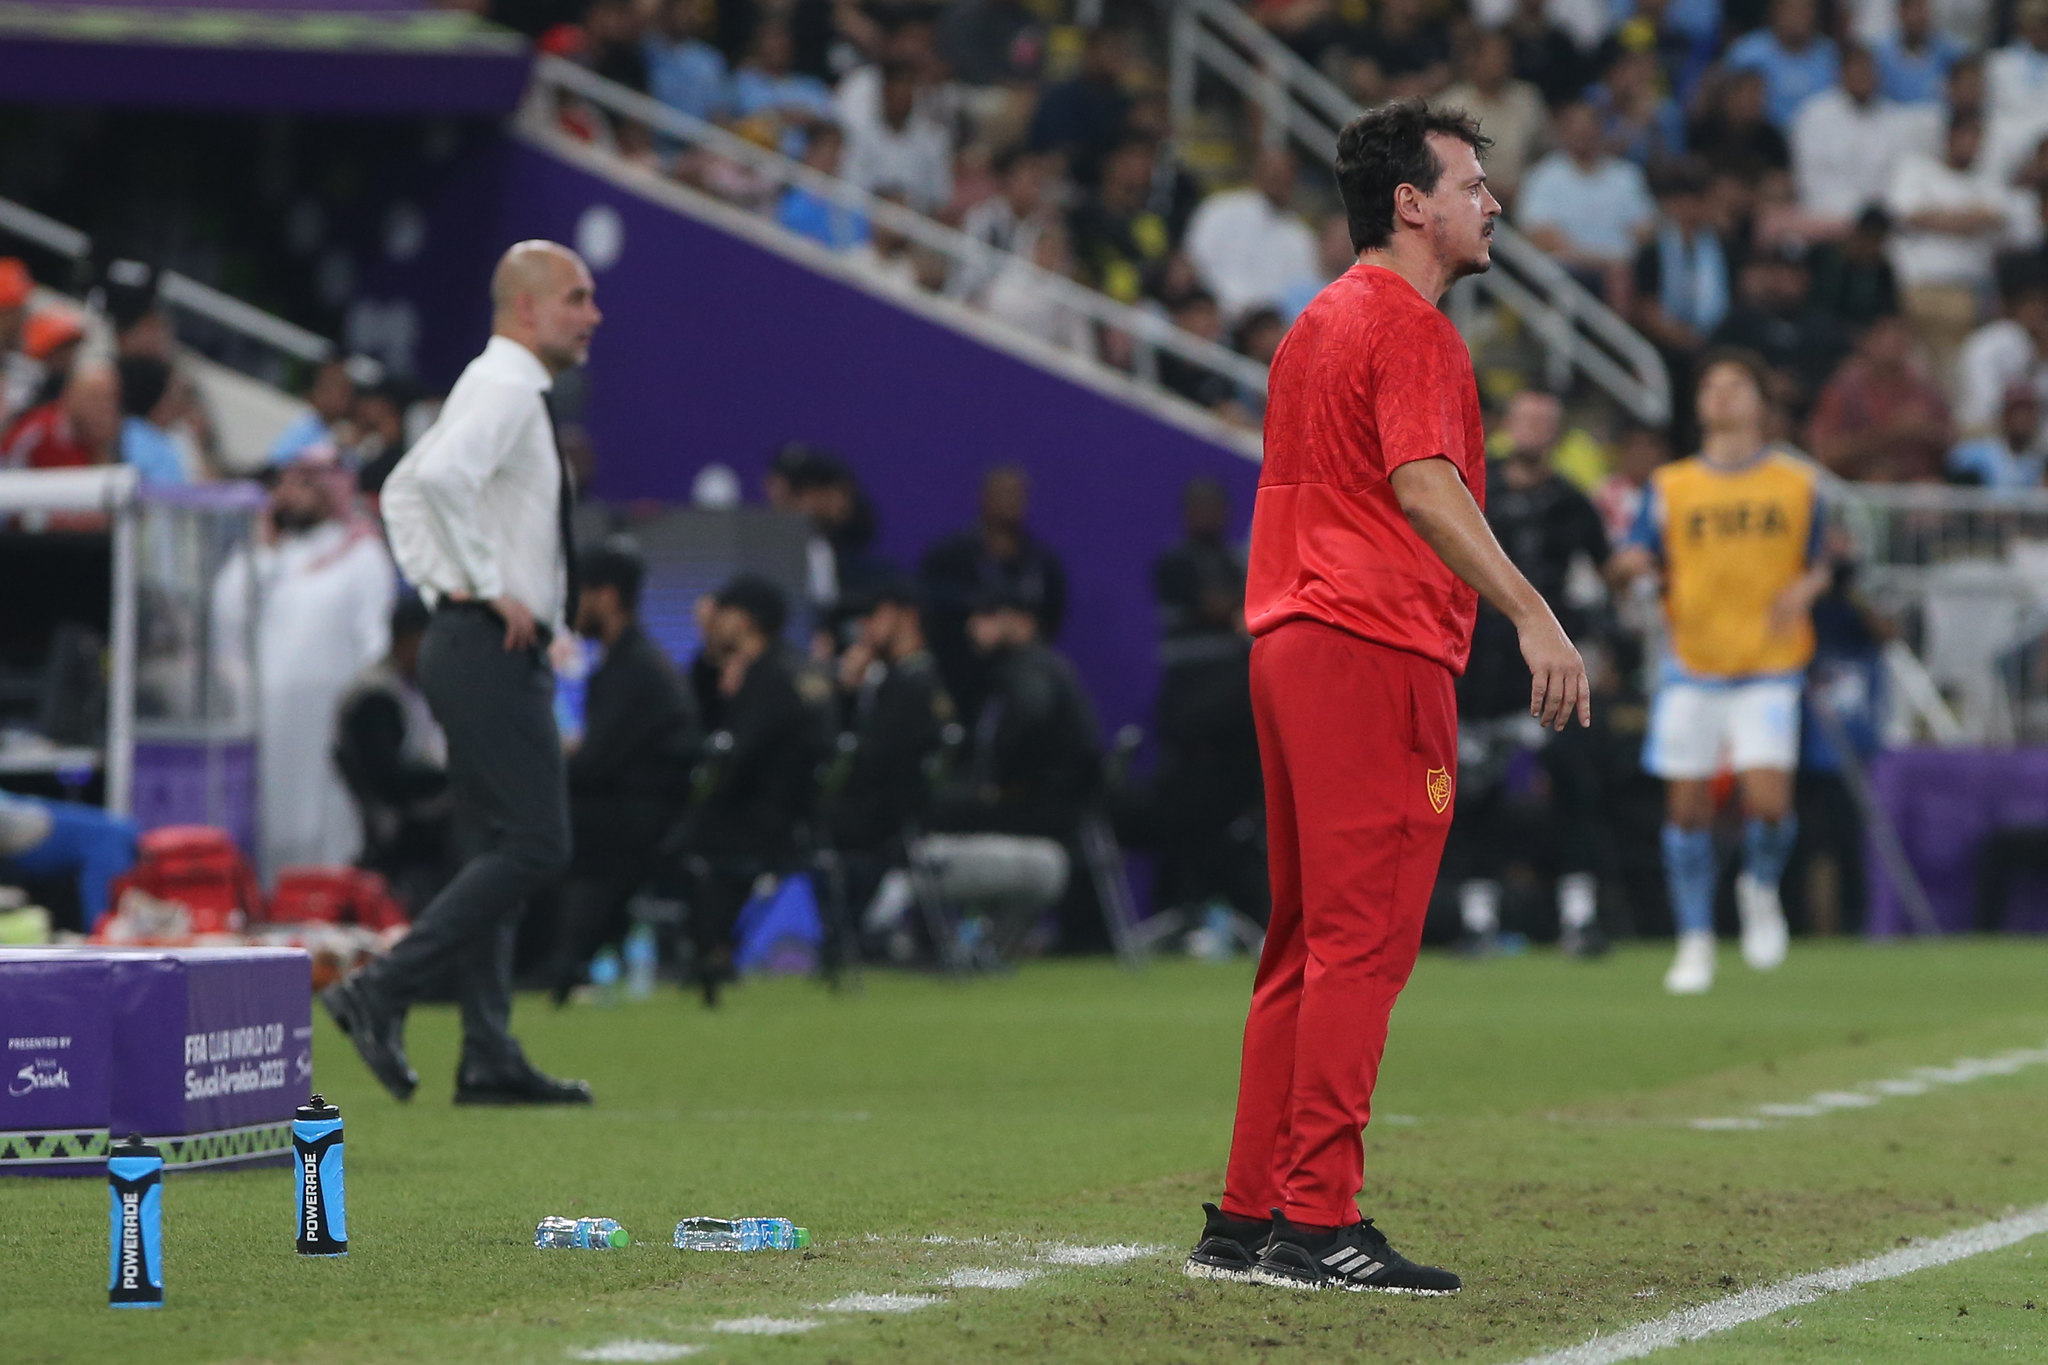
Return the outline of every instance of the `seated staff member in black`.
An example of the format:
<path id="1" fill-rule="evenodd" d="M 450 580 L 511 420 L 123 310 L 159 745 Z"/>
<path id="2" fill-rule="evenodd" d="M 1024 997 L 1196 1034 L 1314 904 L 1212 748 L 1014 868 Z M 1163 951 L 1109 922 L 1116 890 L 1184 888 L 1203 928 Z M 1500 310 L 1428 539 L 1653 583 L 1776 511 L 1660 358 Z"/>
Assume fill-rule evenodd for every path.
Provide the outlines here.
<path id="1" fill-rule="evenodd" d="M 697 977 L 707 1005 L 717 1005 L 719 985 L 731 977 L 733 924 L 761 874 L 788 872 L 815 811 L 819 770 L 829 748 L 829 683 L 804 670 L 781 638 L 788 614 L 787 598 L 776 584 L 754 575 L 740 575 L 717 594 L 705 620 L 705 659 L 715 670 L 718 726 L 700 773 L 685 836 L 692 872 L 689 898 Z"/>
<path id="2" fill-rule="evenodd" d="M 382 492 L 382 510 L 394 559 L 434 610 L 421 649 L 421 686 L 447 739 L 456 839 L 465 864 L 388 955 L 323 991 L 322 1000 L 377 1078 L 399 1099 L 409 1099 L 418 1082 L 402 1048 L 405 1012 L 448 970 L 455 973 L 464 1034 L 455 1097 L 458 1104 L 590 1103 L 587 1084 L 550 1078 L 531 1065 L 510 1033 L 513 934 L 528 899 L 550 888 L 570 861 L 562 746 L 553 714 L 554 678 L 546 653 L 574 595 L 573 482 L 556 438 L 550 395 L 557 376 L 584 363 L 600 316 L 590 272 L 577 254 L 553 242 L 527 241 L 508 249 L 492 277 L 493 337 L 457 381 L 433 426 L 396 466 Z"/>
<path id="3" fill-rule="evenodd" d="M 382 876 L 409 916 L 417 915 L 452 877 L 452 808 L 448 790 L 446 742 L 418 685 L 419 651 L 431 614 L 421 599 L 407 594 L 396 603 L 390 623 L 391 645 L 386 657 L 357 677 L 339 705 L 333 757 L 363 821 L 364 844 L 355 864 Z"/>
<path id="4" fill-rule="evenodd" d="M 656 853 L 682 813 L 702 736 L 695 701 L 671 661 L 641 628 L 637 614 L 646 565 L 633 541 L 621 535 L 581 551 L 578 558 L 581 589 L 575 619 L 577 633 L 603 647 L 603 658 L 587 679 L 582 737 L 568 749 L 567 774 L 573 855 L 563 889 L 550 975 L 552 999 L 560 1006 L 579 982 L 594 951 L 624 935 L 628 902 L 655 871 Z"/>
<path id="5" fill-rule="evenodd" d="M 896 576 L 871 589 L 851 604 L 860 632 L 841 660 L 841 682 L 848 695 L 848 730 L 855 742 L 850 767 L 833 803 L 830 825 L 834 847 L 846 854 L 883 855 L 913 821 L 921 820 L 930 795 L 931 761 L 944 742 L 945 727 L 955 721 L 955 712 L 922 627 L 920 594 L 915 582 Z"/>

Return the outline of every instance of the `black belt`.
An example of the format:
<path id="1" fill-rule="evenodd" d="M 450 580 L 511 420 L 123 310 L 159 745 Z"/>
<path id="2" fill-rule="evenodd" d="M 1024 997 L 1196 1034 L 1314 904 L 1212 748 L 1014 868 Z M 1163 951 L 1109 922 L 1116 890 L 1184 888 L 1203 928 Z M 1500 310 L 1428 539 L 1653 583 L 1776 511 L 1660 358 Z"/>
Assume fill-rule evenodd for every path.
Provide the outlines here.
<path id="1" fill-rule="evenodd" d="M 480 614 L 494 623 L 500 631 L 507 629 L 508 624 L 502 614 L 490 603 L 473 599 L 458 600 L 443 596 L 435 607 L 435 612 L 456 612 L 468 614 Z M 534 649 L 544 654 L 551 646 L 553 635 L 551 627 L 536 620 Z"/>

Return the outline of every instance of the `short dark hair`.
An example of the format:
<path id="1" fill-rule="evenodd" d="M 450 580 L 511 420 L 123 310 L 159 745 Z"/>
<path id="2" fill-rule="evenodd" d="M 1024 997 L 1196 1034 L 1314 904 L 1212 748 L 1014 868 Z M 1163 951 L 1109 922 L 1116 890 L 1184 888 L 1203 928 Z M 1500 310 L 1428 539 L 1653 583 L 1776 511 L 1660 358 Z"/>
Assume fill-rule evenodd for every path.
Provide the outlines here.
<path id="1" fill-rule="evenodd" d="M 718 607 L 738 610 L 747 615 L 762 634 L 772 640 L 780 637 L 788 617 L 787 595 L 777 584 L 759 575 L 741 574 L 728 582 L 719 592 L 714 600 Z"/>
<path id="2" fill-rule="evenodd" d="M 646 564 L 637 544 L 627 535 L 613 535 L 599 543 L 585 547 L 578 553 L 578 575 L 581 585 L 586 588 L 610 587 L 617 593 L 620 605 L 628 612 L 637 611 L 646 573 Z"/>
<path id="3" fill-rule="evenodd" d="M 1721 346 L 1711 348 L 1702 354 L 1694 370 L 1696 387 L 1712 369 L 1724 365 L 1734 365 L 1743 369 L 1749 374 L 1759 393 L 1767 399 L 1770 393 L 1770 366 L 1761 353 L 1749 348 L 1734 346 Z"/>
<path id="4" fill-rule="evenodd" d="M 1354 249 L 1360 251 L 1387 246 L 1395 230 L 1395 194 L 1400 185 L 1409 184 L 1426 194 L 1434 191 L 1444 167 L 1427 140 L 1432 134 L 1459 138 L 1482 156 L 1493 142 L 1481 132 L 1477 121 L 1461 109 L 1432 107 L 1423 99 L 1406 99 L 1378 105 L 1349 122 L 1338 135 L 1335 172 Z"/>

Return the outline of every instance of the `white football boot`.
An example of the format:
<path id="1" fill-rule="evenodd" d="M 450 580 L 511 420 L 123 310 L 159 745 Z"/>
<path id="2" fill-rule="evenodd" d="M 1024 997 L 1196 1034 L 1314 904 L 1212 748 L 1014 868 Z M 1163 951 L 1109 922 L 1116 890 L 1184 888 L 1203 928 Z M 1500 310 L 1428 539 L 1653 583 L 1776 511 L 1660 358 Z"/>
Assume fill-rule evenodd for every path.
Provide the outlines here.
<path id="1" fill-rule="evenodd" d="M 1777 888 L 1744 874 L 1738 877 L 1735 890 L 1741 926 L 1741 952 L 1746 964 L 1753 969 L 1763 971 L 1774 970 L 1784 962 L 1787 953 L 1789 936 Z"/>
<path id="2" fill-rule="evenodd" d="M 1715 975 L 1716 942 L 1712 932 L 1684 932 L 1679 935 L 1676 956 L 1664 979 L 1664 988 L 1667 993 L 1678 995 L 1704 994 L 1712 987 Z"/>

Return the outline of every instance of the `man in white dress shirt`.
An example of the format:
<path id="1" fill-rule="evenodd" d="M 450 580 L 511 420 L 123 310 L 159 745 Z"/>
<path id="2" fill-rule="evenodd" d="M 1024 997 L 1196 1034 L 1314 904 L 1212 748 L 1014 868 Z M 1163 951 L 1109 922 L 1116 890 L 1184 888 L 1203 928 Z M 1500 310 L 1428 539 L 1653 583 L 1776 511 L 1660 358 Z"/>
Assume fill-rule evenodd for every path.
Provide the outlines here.
<path id="1" fill-rule="evenodd" d="M 1302 278 L 1321 275 L 1315 233 L 1291 207 L 1297 188 L 1298 165 L 1290 151 L 1278 146 L 1263 149 L 1255 164 L 1253 185 L 1244 188 L 1218 192 L 1205 199 L 1189 221 L 1184 247 L 1204 285 L 1214 294 L 1227 317 L 1233 320 L 1262 305 L 1278 305 Z"/>
<path id="2" fill-rule="evenodd" d="M 454 970 L 464 1032 L 455 1099 L 458 1104 L 590 1103 L 587 1084 L 550 1078 L 532 1066 L 510 1034 L 512 937 L 524 903 L 565 871 L 570 851 L 563 755 L 555 722 L 548 645 L 565 627 L 576 574 L 568 520 L 574 490 L 555 438 L 549 395 L 556 376 L 583 363 L 599 320 L 591 274 L 577 254 L 553 242 L 526 241 L 509 248 L 492 278 L 493 337 L 453 387 L 436 422 L 397 465 L 383 489 L 382 507 L 393 555 L 434 611 L 419 654 L 420 685 L 446 737 L 456 840 L 464 865 L 388 956 L 323 992 L 323 1001 L 378 1079 L 401 1100 L 418 1085 L 402 1047 L 405 1010 L 449 970 Z"/>

